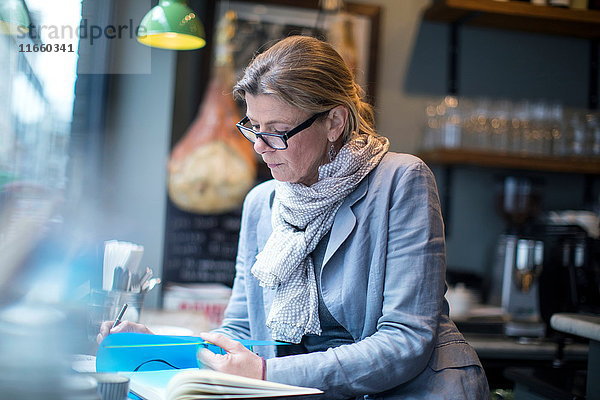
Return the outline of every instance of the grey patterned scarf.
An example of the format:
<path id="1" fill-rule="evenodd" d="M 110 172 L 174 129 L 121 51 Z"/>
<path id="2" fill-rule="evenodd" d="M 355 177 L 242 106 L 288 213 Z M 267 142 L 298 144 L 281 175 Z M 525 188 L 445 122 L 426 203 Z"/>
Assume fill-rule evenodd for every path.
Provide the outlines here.
<path id="1" fill-rule="evenodd" d="M 264 248 L 257 256 L 251 272 L 258 279 L 261 286 L 275 288 L 276 292 L 266 323 L 272 334 L 272 339 L 299 344 L 304 334 L 322 334 L 318 313 L 318 295 L 313 263 L 310 255 L 324 235 L 330 230 L 336 213 L 344 200 L 358 185 L 367 174 L 376 167 L 389 148 L 389 141 L 386 137 L 361 134 L 356 136 L 341 148 L 336 158 L 331 162 L 320 167 L 318 181 L 310 187 L 297 183 L 277 182 L 272 215 L 273 231 L 266 243 Z"/>

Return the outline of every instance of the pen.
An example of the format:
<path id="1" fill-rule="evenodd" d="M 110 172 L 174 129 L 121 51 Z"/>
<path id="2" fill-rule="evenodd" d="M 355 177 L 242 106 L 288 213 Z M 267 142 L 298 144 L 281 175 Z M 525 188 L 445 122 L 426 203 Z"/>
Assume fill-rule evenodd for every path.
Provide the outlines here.
<path id="1" fill-rule="evenodd" d="M 128 304 L 126 303 L 124 303 L 115 320 L 111 328 L 112 329 L 114 328 L 120 323 L 123 316 L 128 306 Z"/>

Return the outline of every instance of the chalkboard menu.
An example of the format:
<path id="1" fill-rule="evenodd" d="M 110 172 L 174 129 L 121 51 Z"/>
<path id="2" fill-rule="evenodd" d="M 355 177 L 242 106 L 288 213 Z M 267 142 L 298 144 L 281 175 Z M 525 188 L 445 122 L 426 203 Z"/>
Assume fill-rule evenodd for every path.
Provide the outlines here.
<path id="1" fill-rule="evenodd" d="M 231 286 L 234 278 L 234 270 L 241 216 L 241 209 L 230 213 L 215 215 L 201 215 L 189 213 L 181 210 L 169 200 L 168 201 L 164 271 L 165 280 L 175 282 L 218 282 Z"/>

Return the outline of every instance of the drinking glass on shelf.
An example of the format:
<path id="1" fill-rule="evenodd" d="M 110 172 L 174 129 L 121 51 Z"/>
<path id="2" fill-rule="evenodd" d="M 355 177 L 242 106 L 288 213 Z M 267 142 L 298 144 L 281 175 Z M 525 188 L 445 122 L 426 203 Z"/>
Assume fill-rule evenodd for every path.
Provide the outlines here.
<path id="1" fill-rule="evenodd" d="M 600 113 L 591 111 L 586 114 L 586 125 L 587 137 L 590 144 L 589 149 L 589 155 L 595 157 L 600 157 Z"/>
<path id="2" fill-rule="evenodd" d="M 568 128 L 569 142 L 568 151 L 570 155 L 578 156 L 582 156 L 586 155 L 587 147 L 587 142 L 586 125 L 583 113 L 575 109 L 572 113 L 569 119 Z"/>
<path id="3" fill-rule="evenodd" d="M 475 101 L 475 102 L 471 116 L 472 130 L 471 139 L 472 147 L 482 150 L 488 150 L 490 147 L 490 136 L 491 126 L 489 122 L 491 102 L 488 98 L 482 98 Z"/>
<path id="4" fill-rule="evenodd" d="M 439 148 L 441 145 L 441 138 L 439 117 L 437 113 L 437 102 L 430 101 L 427 105 L 425 109 L 425 119 L 426 119 L 423 133 L 422 144 L 423 149 L 428 150 Z"/>
<path id="5" fill-rule="evenodd" d="M 530 102 L 523 100 L 514 105 L 509 132 L 510 151 L 514 153 L 526 153 L 526 141 L 528 140 L 529 130 L 529 116 Z"/>
<path id="6" fill-rule="evenodd" d="M 476 115 L 475 111 L 476 107 L 476 101 L 466 98 L 461 98 L 459 106 L 460 108 L 462 118 L 461 122 L 462 126 L 462 147 L 469 149 L 477 148 L 476 121 Z"/>
<path id="7" fill-rule="evenodd" d="M 509 141 L 508 128 L 511 111 L 511 103 L 507 100 L 500 100 L 493 103 L 492 104 L 489 121 L 490 129 L 490 149 L 496 152 L 507 152 L 509 149 Z"/>
<path id="8" fill-rule="evenodd" d="M 454 96 L 446 96 L 438 108 L 442 112 L 441 116 L 442 146 L 446 148 L 457 148 L 461 147 L 462 137 L 462 117 L 458 98 Z"/>
<path id="9" fill-rule="evenodd" d="M 565 128 L 563 106 L 559 103 L 554 103 L 549 106 L 548 121 L 549 130 L 551 141 L 551 154 L 555 156 L 564 156 L 568 154 L 567 136 Z"/>
<path id="10" fill-rule="evenodd" d="M 547 108 L 544 102 L 539 101 L 531 104 L 529 109 L 530 117 L 529 129 L 525 132 L 524 139 L 524 148 L 527 154 L 546 155 L 550 154 L 550 148 L 551 140 L 549 131 L 546 124 L 547 118 Z"/>

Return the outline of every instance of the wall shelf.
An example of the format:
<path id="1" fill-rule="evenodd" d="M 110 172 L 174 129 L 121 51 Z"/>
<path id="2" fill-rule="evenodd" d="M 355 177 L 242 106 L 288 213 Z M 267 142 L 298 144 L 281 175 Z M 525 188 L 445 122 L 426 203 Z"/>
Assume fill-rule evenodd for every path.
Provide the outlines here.
<path id="1" fill-rule="evenodd" d="M 519 155 L 485 151 L 454 149 L 437 149 L 439 150 L 424 151 L 418 155 L 427 163 L 448 166 L 465 165 L 469 165 L 494 168 L 503 168 L 519 170 L 542 171 L 568 173 L 577 173 L 593 175 L 600 175 L 600 159 L 596 158 L 566 157 Z"/>
<path id="2" fill-rule="evenodd" d="M 460 22 L 471 25 L 549 34 L 563 35 L 591 39 L 596 39 L 600 37 L 600 11 L 594 10 L 581 10 L 569 9 L 546 6 L 538 6 L 523 2 L 513 1 L 504 2 L 492 0 L 440 0 L 435 2 L 424 12 L 424 18 L 428 20 L 450 23 L 455 22 Z"/>

